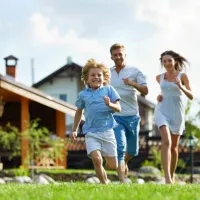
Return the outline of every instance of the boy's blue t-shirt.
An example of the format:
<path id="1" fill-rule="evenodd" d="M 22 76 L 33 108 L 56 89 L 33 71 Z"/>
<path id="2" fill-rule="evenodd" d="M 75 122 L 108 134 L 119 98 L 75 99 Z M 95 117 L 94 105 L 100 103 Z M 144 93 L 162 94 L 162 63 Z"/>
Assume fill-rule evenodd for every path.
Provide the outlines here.
<path id="1" fill-rule="evenodd" d="M 119 95 L 113 87 L 109 85 L 105 86 L 103 86 L 95 90 L 90 89 L 92 88 L 87 88 L 79 93 L 75 104 L 77 108 L 79 108 L 84 109 L 85 121 L 84 125 L 83 126 L 83 133 L 85 134 L 89 132 L 105 131 L 114 127 L 116 122 L 115 121 L 113 117 L 113 115 L 114 111 L 105 104 L 104 100 L 104 96 L 105 96 L 109 97 L 111 102 L 113 102 L 120 99 Z"/>

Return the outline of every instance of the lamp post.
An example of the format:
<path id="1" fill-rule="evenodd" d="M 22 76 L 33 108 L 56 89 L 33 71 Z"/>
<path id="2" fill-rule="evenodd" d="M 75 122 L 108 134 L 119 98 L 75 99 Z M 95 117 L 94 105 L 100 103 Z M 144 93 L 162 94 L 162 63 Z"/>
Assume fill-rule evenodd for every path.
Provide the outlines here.
<path id="1" fill-rule="evenodd" d="M 190 178 L 190 183 L 193 183 L 193 150 L 195 145 L 196 139 L 193 135 L 190 135 L 188 138 L 188 144 L 190 151 L 190 171 L 191 173 Z"/>

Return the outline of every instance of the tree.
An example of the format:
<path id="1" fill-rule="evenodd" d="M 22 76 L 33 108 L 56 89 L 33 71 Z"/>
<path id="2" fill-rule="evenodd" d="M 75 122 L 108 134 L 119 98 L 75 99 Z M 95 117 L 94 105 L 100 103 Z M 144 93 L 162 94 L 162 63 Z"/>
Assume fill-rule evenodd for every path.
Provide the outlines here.
<path id="1" fill-rule="evenodd" d="M 200 146 L 200 112 L 199 108 L 200 106 L 200 101 L 198 100 L 194 100 L 192 104 L 190 100 L 189 102 L 188 100 L 185 112 L 186 117 L 185 128 L 185 134 L 187 139 L 189 135 L 191 135 L 195 136 L 196 140 L 195 148 L 199 148 Z"/>
<path id="2" fill-rule="evenodd" d="M 188 100 L 185 113 L 186 117 L 185 129 L 186 131 L 186 137 L 187 137 L 192 134 L 194 136 L 200 141 L 200 108 L 200 101 L 198 100 L 194 100 L 194 101 L 192 104 L 190 100 L 189 102 Z M 199 145 L 200 145 L 200 144 L 196 144 Z"/>
<path id="3" fill-rule="evenodd" d="M 2 149 L 6 150 L 11 152 L 9 159 L 10 159 L 15 156 L 19 156 L 21 153 L 21 138 L 20 140 L 21 136 L 19 130 L 15 127 L 8 123 L 5 127 L 1 127 L 0 125 L 0 145 Z"/>
<path id="4" fill-rule="evenodd" d="M 39 119 L 34 119 L 36 120 L 31 121 L 28 129 L 22 133 L 15 127 L 13 126 L 9 123 L 4 127 L 0 127 L 0 146 L 4 149 L 11 152 L 9 159 L 13 158 L 15 156 L 20 156 L 21 154 L 21 145 L 22 135 L 28 140 L 29 144 L 26 161 L 28 165 L 32 163 L 36 158 L 39 158 L 44 154 L 50 158 L 55 159 L 57 158 L 61 160 L 63 159 L 63 154 L 62 154 L 64 146 L 65 146 L 66 142 L 65 140 L 59 137 L 52 137 L 52 134 L 47 128 L 43 127 L 39 127 Z M 51 149 L 51 151 L 47 150 L 47 147 Z"/>

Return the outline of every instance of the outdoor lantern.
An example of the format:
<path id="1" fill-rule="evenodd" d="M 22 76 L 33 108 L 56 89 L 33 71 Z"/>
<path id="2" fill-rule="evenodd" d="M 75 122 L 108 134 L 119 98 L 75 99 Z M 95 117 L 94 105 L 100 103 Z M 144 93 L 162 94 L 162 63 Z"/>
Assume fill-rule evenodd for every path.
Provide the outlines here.
<path id="1" fill-rule="evenodd" d="M 188 146 L 192 148 L 194 147 L 194 136 L 192 135 L 191 134 L 188 138 Z"/>
<path id="2" fill-rule="evenodd" d="M 188 137 L 188 147 L 192 148 L 193 149 L 196 145 L 198 141 L 198 140 L 195 136 L 191 135 Z"/>
<path id="3" fill-rule="evenodd" d="M 4 107 L 5 103 L 3 100 L 3 97 L 1 95 L 0 100 L 0 117 L 2 117 L 4 111 Z"/>

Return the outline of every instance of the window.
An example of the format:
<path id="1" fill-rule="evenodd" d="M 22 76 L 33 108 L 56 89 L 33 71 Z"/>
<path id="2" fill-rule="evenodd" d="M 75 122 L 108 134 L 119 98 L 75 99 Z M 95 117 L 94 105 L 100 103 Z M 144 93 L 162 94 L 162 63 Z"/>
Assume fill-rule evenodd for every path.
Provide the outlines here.
<path id="1" fill-rule="evenodd" d="M 67 95 L 65 94 L 60 94 L 59 97 L 60 99 L 66 102 L 67 102 Z"/>

